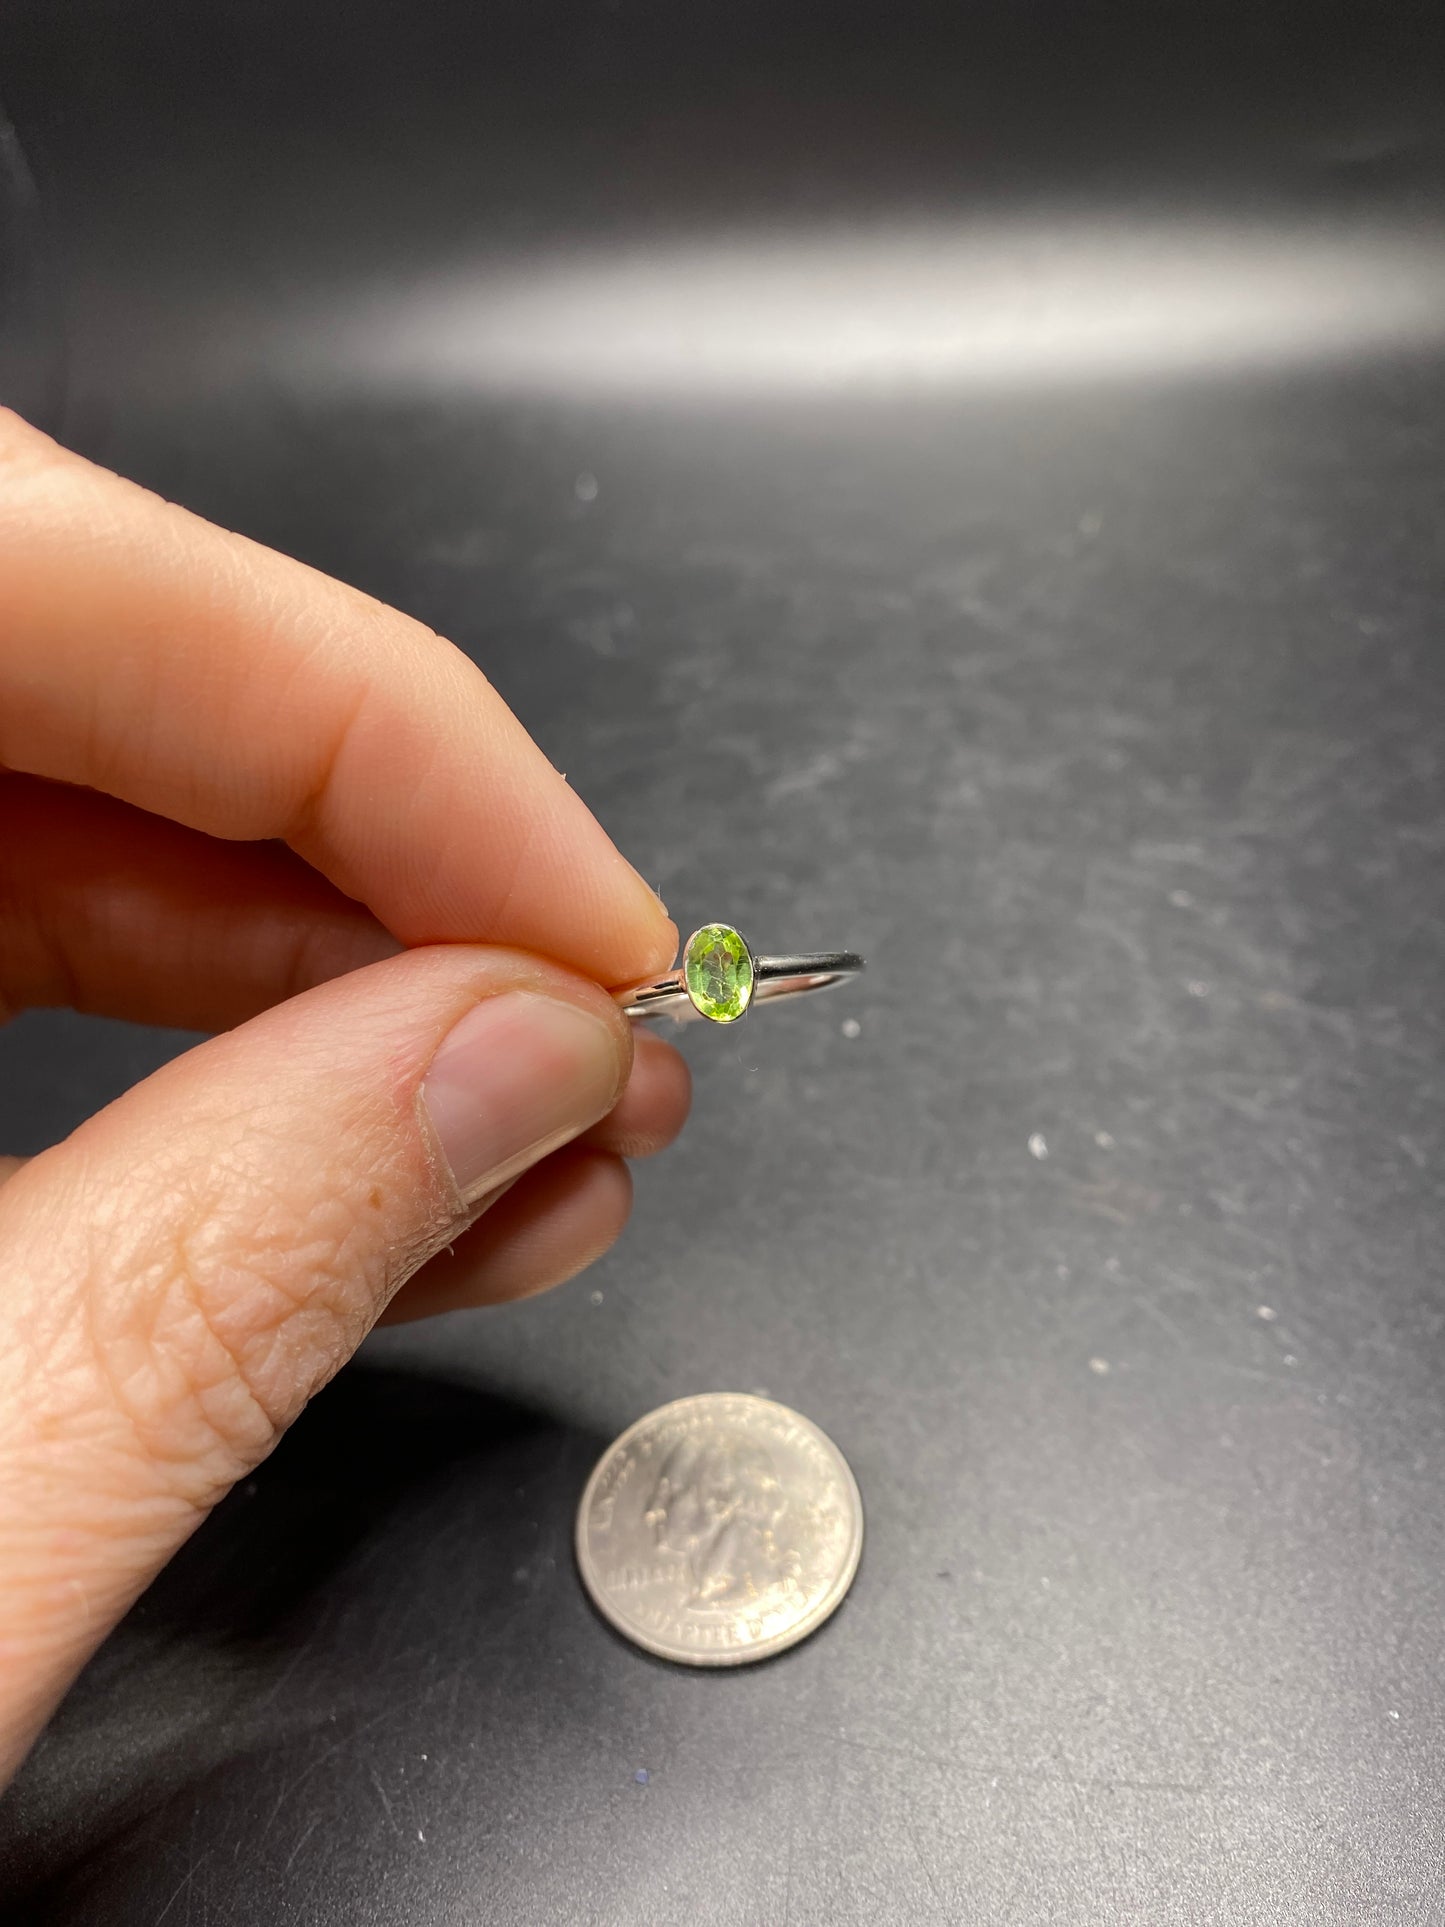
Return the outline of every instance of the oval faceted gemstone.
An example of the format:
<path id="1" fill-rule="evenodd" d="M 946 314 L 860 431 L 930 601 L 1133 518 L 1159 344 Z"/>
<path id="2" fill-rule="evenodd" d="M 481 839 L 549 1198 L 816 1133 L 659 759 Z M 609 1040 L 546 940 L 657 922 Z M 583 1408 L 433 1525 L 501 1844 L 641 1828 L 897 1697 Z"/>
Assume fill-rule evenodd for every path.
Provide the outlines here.
<path id="1" fill-rule="evenodd" d="M 688 994 L 697 1011 L 714 1022 L 729 1023 L 741 1017 L 748 1008 L 754 989 L 753 959 L 744 938 L 732 927 L 715 923 L 698 929 L 688 940 L 683 959 L 684 978 Z"/>

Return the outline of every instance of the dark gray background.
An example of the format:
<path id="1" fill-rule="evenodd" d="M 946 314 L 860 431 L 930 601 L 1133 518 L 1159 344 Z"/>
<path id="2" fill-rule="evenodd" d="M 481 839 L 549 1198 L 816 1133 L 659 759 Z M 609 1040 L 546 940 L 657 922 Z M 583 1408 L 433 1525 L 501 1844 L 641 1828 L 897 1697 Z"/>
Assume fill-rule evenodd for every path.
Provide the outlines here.
<path id="1" fill-rule="evenodd" d="M 376 1339 L 146 1597 L 87 1673 L 0 1812 L 14 1918 L 71 1923 L 757 1923 L 1445 1921 L 1442 1141 L 1441 503 L 1445 469 L 1445 69 L 1424 9 L 694 6 L 178 8 L 69 3 L 7 8 L 0 77 L 47 211 L 43 290 L 64 332 L 34 404 L 87 453 L 411 609 L 471 650 L 684 923 L 730 916 L 765 949 L 857 944 L 873 969 L 853 991 L 688 1040 L 698 1106 L 685 1140 L 641 1178 L 635 1224 L 608 1260 L 551 1299 Z M 766 1389 L 822 1423 L 851 1459 L 869 1508 L 864 1564 L 849 1603 L 817 1639 L 772 1665 L 722 1678 L 666 1669 L 613 1639 L 584 1605 L 569 1556 L 575 1495 L 601 1445 L 654 1403 L 704 1388 Z M 33 1014 L 0 1036 L 0 1137 L 34 1149 L 185 1040 Z"/>

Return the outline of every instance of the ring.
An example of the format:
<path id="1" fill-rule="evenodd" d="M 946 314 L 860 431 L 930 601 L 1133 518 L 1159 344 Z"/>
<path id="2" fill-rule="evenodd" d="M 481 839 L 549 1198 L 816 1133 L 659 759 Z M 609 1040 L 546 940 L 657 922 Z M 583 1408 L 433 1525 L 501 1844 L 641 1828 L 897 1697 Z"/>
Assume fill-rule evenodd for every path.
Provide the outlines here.
<path id="1" fill-rule="evenodd" d="M 677 1021 L 690 1021 L 699 1017 L 725 1024 L 742 1019 L 752 1004 L 827 989 L 864 970 L 864 960 L 853 951 L 811 955 L 757 956 L 739 932 L 731 926 L 715 922 L 695 930 L 684 947 L 682 964 L 664 976 L 614 993 L 626 1016 L 637 1020 L 665 1014 Z"/>

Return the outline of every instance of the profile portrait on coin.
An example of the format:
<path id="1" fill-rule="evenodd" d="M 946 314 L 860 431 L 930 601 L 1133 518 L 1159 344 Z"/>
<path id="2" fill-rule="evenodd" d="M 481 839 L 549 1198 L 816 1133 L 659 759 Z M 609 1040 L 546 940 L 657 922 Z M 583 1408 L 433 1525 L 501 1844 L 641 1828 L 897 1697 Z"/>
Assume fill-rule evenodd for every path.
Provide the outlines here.
<path id="1" fill-rule="evenodd" d="M 792 1587 L 801 1572 L 802 1558 L 779 1532 L 787 1511 L 787 1498 L 767 1451 L 754 1444 L 685 1438 L 670 1450 L 659 1471 L 645 1516 L 659 1549 L 687 1560 L 694 1605 L 727 1604 Z"/>

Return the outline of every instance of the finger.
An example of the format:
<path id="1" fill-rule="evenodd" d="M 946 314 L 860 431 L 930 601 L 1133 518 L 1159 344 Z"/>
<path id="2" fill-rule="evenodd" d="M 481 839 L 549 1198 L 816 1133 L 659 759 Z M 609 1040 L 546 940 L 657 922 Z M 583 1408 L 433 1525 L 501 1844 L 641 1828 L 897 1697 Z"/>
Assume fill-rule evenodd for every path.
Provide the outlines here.
<path id="1" fill-rule="evenodd" d="M 587 1134 L 586 1143 L 597 1149 L 628 1158 L 648 1157 L 664 1149 L 675 1139 L 686 1121 L 691 1101 L 691 1075 L 686 1061 L 675 1047 L 639 1026 L 635 1039 L 632 1072 L 627 1086 L 614 1109 Z"/>
<path id="2" fill-rule="evenodd" d="M 21 1169 L 26 1160 L 18 1157 L 5 1155 L 0 1157 L 0 1186 L 4 1185 L 6 1181 Z"/>
<path id="3" fill-rule="evenodd" d="M 20 832 L 0 841 L 0 1010 L 59 1004 L 106 1015 L 207 1031 L 228 1028 L 289 996 L 397 951 L 395 941 L 359 906 L 346 899 L 281 845 L 227 845 L 96 793 L 0 772 L 0 819 Z M 612 1113 L 589 1136 L 596 1147 L 629 1157 L 651 1156 L 675 1139 L 690 1105 L 690 1075 L 684 1058 L 664 1039 L 639 1027 L 630 1082 Z"/>
<path id="4" fill-rule="evenodd" d="M 228 844 L 92 792 L 31 777 L 0 776 L 0 1012 L 61 1003 L 83 1011 L 198 1030 L 227 1029 L 292 994 L 398 951 L 398 944 L 362 906 L 351 901 L 281 844 Z"/>
<path id="5" fill-rule="evenodd" d="M 658 901 L 467 658 L 416 622 L 304 566 L 211 525 L 70 454 L 8 413 L 0 416 L 0 765 L 102 790 L 146 810 L 229 840 L 283 840 L 407 944 L 488 940 L 551 954 L 605 983 L 633 982 L 670 965 L 677 937 Z"/>
<path id="6" fill-rule="evenodd" d="M 518 1180 L 450 1249 L 436 1256 L 390 1301 L 381 1322 L 400 1323 L 447 1312 L 490 1305 L 529 1296 L 567 1281 L 603 1255 L 624 1229 L 632 1201 L 632 1180 L 626 1164 L 619 1158 L 576 1144 L 558 1152 Z"/>
<path id="7" fill-rule="evenodd" d="M 0 1245 L 7 1288 L 0 1298 L 0 1774 L 16 1760 L 40 1719 L 94 1644 L 227 1486 L 264 1455 L 310 1394 L 333 1374 L 406 1279 L 473 1221 L 477 1204 L 612 1110 L 631 1065 L 632 1029 L 610 997 L 582 978 L 523 953 L 455 946 L 409 952 L 316 988 L 169 1063 L 0 1188 Z"/>

